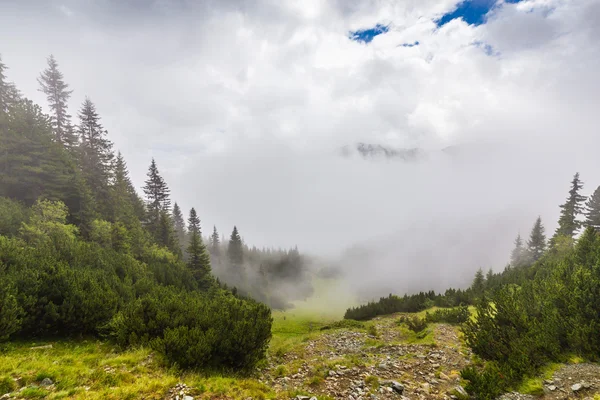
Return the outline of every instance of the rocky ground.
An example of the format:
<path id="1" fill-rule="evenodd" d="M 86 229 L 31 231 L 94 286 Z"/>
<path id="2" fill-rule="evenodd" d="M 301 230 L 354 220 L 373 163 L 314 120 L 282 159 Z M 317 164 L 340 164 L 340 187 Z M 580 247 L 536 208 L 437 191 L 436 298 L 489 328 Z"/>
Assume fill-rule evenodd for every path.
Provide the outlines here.
<path id="1" fill-rule="evenodd" d="M 413 333 L 400 328 L 392 317 L 375 320 L 376 336 L 360 330 L 338 330 L 325 333 L 307 341 L 299 351 L 292 352 L 272 362 L 271 367 L 264 373 L 262 380 L 270 385 L 278 392 L 288 392 L 292 389 L 318 396 L 325 395 L 335 399 L 385 399 L 389 398 L 440 399 L 454 398 L 455 392 L 463 390 L 459 385 L 459 372 L 469 361 L 470 352 L 460 344 L 457 328 L 450 325 L 438 324 L 430 327 L 428 335 L 421 339 L 415 338 Z"/>
<path id="2" fill-rule="evenodd" d="M 552 400 L 575 399 L 586 399 L 590 400 L 600 398 L 597 393 L 600 393 L 600 365 L 596 364 L 591 364 L 584 363 L 580 364 L 568 364 L 563 366 L 557 371 L 553 375 L 552 379 L 543 380 L 543 395 L 535 397 L 535 396 L 512 393 L 506 394 L 501 397 L 501 400 L 524 400 L 535 399 Z"/>

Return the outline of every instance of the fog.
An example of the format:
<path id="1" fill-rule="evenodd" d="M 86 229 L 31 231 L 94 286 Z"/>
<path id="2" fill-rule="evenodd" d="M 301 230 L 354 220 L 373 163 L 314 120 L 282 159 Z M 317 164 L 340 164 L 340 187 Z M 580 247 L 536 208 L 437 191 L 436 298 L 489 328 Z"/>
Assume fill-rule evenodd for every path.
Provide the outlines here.
<path id="1" fill-rule="evenodd" d="M 350 287 L 366 296 L 468 285 L 476 268 L 502 270 L 518 233 L 526 237 L 539 214 L 549 235 L 553 232 L 573 174 L 580 171 L 588 195 L 600 184 L 599 135 L 600 52 L 599 1 L 532 0 L 498 6 L 483 25 L 474 26 L 457 19 L 438 29 L 433 20 L 454 7 L 457 1 L 361 1 L 244 2 L 197 2 L 35 1 L 4 0 L 0 4 L 0 53 L 10 69 L 7 75 L 30 97 L 46 107 L 43 96 L 36 92 L 36 77 L 45 65 L 45 57 L 53 52 L 73 92 L 71 110 L 73 116 L 86 94 L 95 102 L 110 137 L 127 158 L 134 182 L 141 188 L 151 156 L 155 158 L 176 199 L 184 210 L 197 207 L 205 234 L 214 226 L 227 235 L 235 224 L 249 245 L 299 248 L 327 265 L 339 265 Z M 395 148 L 420 148 L 424 156 L 415 162 L 340 156 L 340 148 L 360 141 Z M 367 44 L 349 40 L 348 31 L 371 27 L 378 23 L 388 24 L 390 31 Z M 418 47 L 400 46 L 418 41 Z"/>

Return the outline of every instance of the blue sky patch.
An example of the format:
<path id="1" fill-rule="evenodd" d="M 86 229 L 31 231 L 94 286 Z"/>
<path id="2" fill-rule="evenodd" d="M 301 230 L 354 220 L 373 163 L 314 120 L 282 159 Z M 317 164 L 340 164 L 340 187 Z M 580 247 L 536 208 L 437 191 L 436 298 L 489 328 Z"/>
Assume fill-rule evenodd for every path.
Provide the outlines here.
<path id="1" fill-rule="evenodd" d="M 486 22 L 486 16 L 490 10 L 504 3 L 517 3 L 523 0 L 504 0 L 503 2 L 500 0 L 466 0 L 459 2 L 457 8 L 450 12 L 445 14 L 439 19 L 435 21 L 438 28 L 453 20 L 461 18 L 468 24 L 477 26 Z"/>
<path id="2" fill-rule="evenodd" d="M 373 40 L 374 37 L 385 33 L 389 31 L 389 27 L 378 23 L 375 27 L 369 29 L 365 29 L 354 31 L 349 31 L 349 37 L 350 39 L 358 42 L 369 43 Z"/>
<path id="3" fill-rule="evenodd" d="M 404 43 L 399 45 L 399 47 L 414 47 L 419 45 L 420 44 L 419 41 L 416 41 L 412 43 Z"/>

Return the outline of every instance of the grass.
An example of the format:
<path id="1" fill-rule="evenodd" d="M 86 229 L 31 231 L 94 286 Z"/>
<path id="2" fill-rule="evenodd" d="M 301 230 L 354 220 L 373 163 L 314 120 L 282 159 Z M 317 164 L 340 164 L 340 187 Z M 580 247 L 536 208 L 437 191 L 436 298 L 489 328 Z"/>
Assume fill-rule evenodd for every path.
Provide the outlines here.
<path id="1" fill-rule="evenodd" d="M 254 378 L 196 372 L 184 372 L 164 366 L 159 359 L 155 359 L 149 349 L 139 348 L 122 351 L 109 343 L 93 339 L 45 342 L 26 341 L 9 343 L 0 348 L 0 395 L 23 388 L 19 398 L 36 399 L 110 399 L 163 399 L 168 391 L 178 383 L 185 383 L 190 389 L 189 394 L 197 398 L 218 398 L 268 400 L 278 398 L 291 398 L 299 394 L 314 394 L 294 390 L 277 393 L 272 388 Z M 273 335 L 268 354 L 275 366 L 270 373 L 275 378 L 297 373 L 300 367 L 307 361 L 312 368 L 305 382 L 309 390 L 317 391 L 323 384 L 330 370 L 343 366 L 349 369 L 369 364 L 369 357 L 357 353 L 349 354 L 331 359 L 323 356 L 308 361 L 303 351 L 307 342 L 336 329 L 358 330 L 377 338 L 366 338 L 366 347 L 378 347 L 386 345 L 381 339 L 375 323 L 342 320 L 340 314 L 316 312 L 310 307 L 306 308 L 297 303 L 298 309 L 273 312 Z M 394 327 L 401 332 L 401 343 L 435 345 L 432 324 L 430 328 L 418 333 L 412 332 L 404 326 Z M 369 376 L 366 383 L 374 390 L 379 383 L 377 376 Z M 44 378 L 50 378 L 55 384 L 49 388 L 38 387 Z M 52 344 L 52 348 L 30 348 Z M 316 349 L 325 345 L 316 341 Z M 325 396 L 318 400 L 332 400 Z"/>
<path id="2" fill-rule="evenodd" d="M 120 352 L 108 343 L 94 340 L 65 341 L 52 342 L 52 349 L 31 350 L 40 343 L 28 342 L 12 343 L 9 349 L 0 354 L 0 394 L 16 390 L 16 378 L 20 387 L 27 387 L 20 393 L 20 397 L 28 399 L 129 399 L 162 399 L 170 388 L 181 382 L 196 389 L 196 394 L 237 398 L 272 399 L 276 394 L 268 387 L 253 379 L 245 379 L 193 373 L 180 374 L 175 370 L 164 367 L 150 356 L 150 350 L 142 348 Z M 54 388 L 48 389 L 37 387 L 44 378 L 51 378 L 54 383 Z"/>
<path id="3" fill-rule="evenodd" d="M 561 364 L 555 363 L 550 363 L 543 368 L 539 376 L 533 378 L 529 377 L 525 378 L 517 389 L 518 392 L 535 396 L 540 396 L 544 394 L 543 385 L 543 381 L 547 379 L 552 379 L 554 374 L 561 366 Z"/>

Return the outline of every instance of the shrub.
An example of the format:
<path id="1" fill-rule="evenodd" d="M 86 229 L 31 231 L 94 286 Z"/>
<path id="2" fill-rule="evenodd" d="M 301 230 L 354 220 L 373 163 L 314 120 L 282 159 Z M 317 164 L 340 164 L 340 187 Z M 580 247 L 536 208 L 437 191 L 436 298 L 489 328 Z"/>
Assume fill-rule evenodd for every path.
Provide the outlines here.
<path id="1" fill-rule="evenodd" d="M 21 329 L 21 322 L 22 324 L 21 316 L 23 311 L 17 302 L 15 289 L 6 282 L 0 281 L 0 342 L 7 340 L 11 335 L 17 332 Z"/>
<path id="2" fill-rule="evenodd" d="M 248 369 L 253 367 L 264 357 L 271 334 L 272 317 L 267 306 L 250 300 L 241 300 L 220 289 L 213 289 L 210 293 L 186 292 L 164 287 L 159 288 L 129 304 L 112 319 L 110 326 L 111 334 L 120 345 L 149 344 L 163 355 L 168 362 L 183 367 L 198 367 L 202 366 L 217 367 L 223 366 L 238 369 Z"/>
<path id="3" fill-rule="evenodd" d="M 440 309 L 436 310 L 432 313 L 426 312 L 426 321 L 431 323 L 446 322 L 444 323 L 459 324 L 464 323 L 470 319 L 470 313 L 467 306 L 461 306 L 456 308 Z"/>
<path id="4" fill-rule="evenodd" d="M 378 337 L 379 335 L 376 325 L 372 324 L 368 326 L 367 331 L 368 334 L 374 337 Z"/>
<path id="5" fill-rule="evenodd" d="M 417 333 L 424 331 L 427 327 L 427 322 L 424 318 L 420 318 L 416 316 L 412 316 L 405 319 L 404 321 L 409 329 L 414 332 Z"/>

